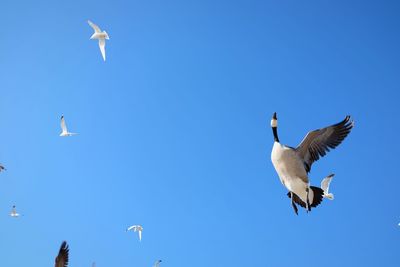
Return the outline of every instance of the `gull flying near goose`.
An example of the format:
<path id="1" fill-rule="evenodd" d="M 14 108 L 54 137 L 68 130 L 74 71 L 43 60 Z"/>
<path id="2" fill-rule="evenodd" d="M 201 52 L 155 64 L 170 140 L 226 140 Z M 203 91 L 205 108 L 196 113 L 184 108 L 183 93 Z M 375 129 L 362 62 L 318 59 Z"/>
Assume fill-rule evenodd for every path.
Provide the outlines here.
<path id="1" fill-rule="evenodd" d="M 154 267 L 159 267 L 161 262 L 163 261 L 161 260 L 157 260 L 153 266 Z"/>
<path id="2" fill-rule="evenodd" d="M 69 247 L 66 241 L 63 241 L 59 250 L 59 252 L 56 258 L 55 259 L 55 267 L 66 267 L 68 266 L 69 256 Z"/>
<path id="3" fill-rule="evenodd" d="M 14 204 L 10 213 L 10 216 L 16 218 L 20 217 L 20 215 L 18 212 L 17 214 L 16 207 Z"/>
<path id="4" fill-rule="evenodd" d="M 312 164 L 321 157 L 325 156 L 328 151 L 337 147 L 346 137 L 350 132 L 354 125 L 354 123 L 348 115 L 344 120 L 334 125 L 309 132 L 297 148 L 287 146 L 280 143 L 277 131 L 278 126 L 276 113 L 274 113 L 271 122 L 271 126 L 274 138 L 274 143 L 271 155 L 271 159 L 274 167 L 283 185 L 289 190 L 288 195 L 291 200 L 292 207 L 297 215 L 298 212 L 297 204 L 309 211 L 320 204 L 324 195 L 324 190 L 310 185 L 308 174 L 310 172 Z"/>
<path id="5" fill-rule="evenodd" d="M 141 241 L 143 228 L 141 225 L 134 225 L 129 227 L 125 230 L 128 231 L 133 230 L 134 232 L 138 232 L 139 238 L 140 242 Z"/>
<path id="6" fill-rule="evenodd" d="M 60 135 L 62 137 L 75 135 L 78 133 L 74 133 L 68 132 L 64 117 L 62 114 L 61 119 L 61 127 L 62 131 Z"/>
<path id="7" fill-rule="evenodd" d="M 98 39 L 99 41 L 99 47 L 104 61 L 106 60 L 105 47 L 106 41 L 104 40 L 109 40 L 109 37 L 106 31 L 101 31 L 101 29 L 95 24 L 88 20 L 88 24 L 94 29 L 94 34 L 89 38 L 92 39 Z"/>
<path id="8" fill-rule="evenodd" d="M 332 174 L 328 176 L 321 181 L 321 188 L 324 192 L 324 193 L 323 197 L 327 198 L 331 200 L 335 199 L 334 198 L 334 195 L 331 193 L 329 193 L 329 187 L 332 179 L 334 175 L 335 174 Z"/>

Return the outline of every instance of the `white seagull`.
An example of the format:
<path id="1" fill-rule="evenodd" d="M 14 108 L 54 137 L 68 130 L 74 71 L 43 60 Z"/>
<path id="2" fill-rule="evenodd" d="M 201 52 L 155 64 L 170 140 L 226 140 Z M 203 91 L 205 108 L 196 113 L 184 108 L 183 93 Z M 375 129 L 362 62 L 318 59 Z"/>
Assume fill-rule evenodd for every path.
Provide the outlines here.
<path id="1" fill-rule="evenodd" d="M 163 261 L 161 260 L 157 260 L 153 266 L 154 267 L 159 267 L 161 262 Z"/>
<path id="2" fill-rule="evenodd" d="M 78 133 L 74 133 L 68 132 L 65 121 L 63 114 L 61 117 L 61 127 L 62 131 L 60 135 L 62 137 L 75 135 Z"/>
<path id="3" fill-rule="evenodd" d="M 14 204 L 10 213 L 10 216 L 16 218 L 17 218 L 21 215 L 18 213 L 17 214 L 16 207 Z"/>
<path id="4" fill-rule="evenodd" d="M 291 200 L 292 207 L 297 215 L 298 213 L 297 204 L 309 211 L 320 204 L 324 195 L 324 190 L 314 186 L 310 186 L 308 174 L 310 172 L 312 164 L 327 154 L 330 150 L 335 148 L 347 137 L 354 125 L 354 123 L 348 115 L 344 120 L 336 124 L 309 132 L 297 148 L 294 148 L 280 143 L 277 130 L 278 124 L 276 113 L 274 113 L 271 122 L 271 126 L 274 138 L 274 143 L 271 155 L 271 159 L 274 167 L 279 177 L 281 182 L 288 190 L 288 195 Z"/>
<path id="5" fill-rule="evenodd" d="M 109 40 L 109 37 L 106 31 L 101 31 L 101 29 L 95 24 L 88 20 L 88 24 L 93 28 L 95 32 L 94 33 L 90 38 L 91 39 L 98 39 L 99 41 L 99 45 L 102 56 L 105 62 L 106 59 L 105 50 L 105 45 L 106 41 L 104 40 Z"/>
<path id="6" fill-rule="evenodd" d="M 142 238 L 142 234 L 143 228 L 141 225 L 134 225 L 129 227 L 125 230 L 128 231 L 133 230 L 134 232 L 138 232 L 140 242 Z"/>
<path id="7" fill-rule="evenodd" d="M 332 174 L 328 176 L 321 181 L 321 189 L 324 190 L 323 198 L 324 197 L 328 199 L 332 200 L 334 199 L 334 195 L 331 193 L 329 193 L 329 187 L 332 179 L 334 175 L 335 174 Z"/>

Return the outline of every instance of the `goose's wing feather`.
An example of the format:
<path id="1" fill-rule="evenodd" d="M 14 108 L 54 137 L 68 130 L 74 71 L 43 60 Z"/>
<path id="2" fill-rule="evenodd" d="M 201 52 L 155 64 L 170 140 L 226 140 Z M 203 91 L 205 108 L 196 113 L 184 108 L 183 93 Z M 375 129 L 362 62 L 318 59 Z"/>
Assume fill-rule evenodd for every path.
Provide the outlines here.
<path id="1" fill-rule="evenodd" d="M 62 132 L 67 132 L 67 129 L 65 121 L 64 116 L 61 116 L 61 126 Z"/>
<path id="2" fill-rule="evenodd" d="M 328 176 L 321 181 L 321 187 L 324 191 L 325 194 L 328 194 L 329 192 L 329 186 L 334 175 L 332 174 Z"/>
<path id="3" fill-rule="evenodd" d="M 69 254 L 69 248 L 66 242 L 67 241 L 63 241 L 62 245 L 61 246 L 58 254 L 56 258 L 55 259 L 55 267 L 66 267 L 68 266 Z"/>
<path id="4" fill-rule="evenodd" d="M 95 24 L 89 20 L 88 19 L 88 24 L 93 28 L 96 33 L 100 33 L 101 31 L 101 29 Z"/>
<path id="5" fill-rule="evenodd" d="M 296 149 L 300 157 L 303 159 L 305 168 L 307 172 L 310 172 L 312 164 L 320 158 L 326 155 L 326 153 L 335 148 L 345 139 L 350 132 L 354 125 L 354 123 L 351 119 L 349 115 L 344 120 L 336 124 L 323 128 L 309 132 Z"/>
<path id="6" fill-rule="evenodd" d="M 106 60 L 105 47 L 106 42 L 105 39 L 99 39 L 99 47 L 104 61 Z"/>

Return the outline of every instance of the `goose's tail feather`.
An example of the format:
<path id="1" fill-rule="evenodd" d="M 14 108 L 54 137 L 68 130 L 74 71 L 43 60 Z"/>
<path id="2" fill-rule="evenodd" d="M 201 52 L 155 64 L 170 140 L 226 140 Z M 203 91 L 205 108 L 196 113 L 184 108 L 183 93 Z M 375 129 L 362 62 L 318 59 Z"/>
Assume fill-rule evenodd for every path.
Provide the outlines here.
<path id="1" fill-rule="evenodd" d="M 310 186 L 310 191 L 309 195 L 310 203 L 310 211 L 312 207 L 313 208 L 317 207 L 322 201 L 323 200 L 324 192 L 321 188 L 312 186 Z M 306 203 L 299 198 L 294 192 L 293 194 L 293 201 L 300 206 L 304 208 L 306 208 Z M 290 192 L 288 192 L 288 196 L 290 199 L 291 195 Z"/>

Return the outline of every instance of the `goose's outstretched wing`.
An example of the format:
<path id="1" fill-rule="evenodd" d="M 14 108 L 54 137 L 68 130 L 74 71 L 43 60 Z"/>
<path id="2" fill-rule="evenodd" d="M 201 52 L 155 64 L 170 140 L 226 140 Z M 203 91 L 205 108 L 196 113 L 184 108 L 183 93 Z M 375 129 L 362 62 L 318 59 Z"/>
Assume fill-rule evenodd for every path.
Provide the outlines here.
<path id="1" fill-rule="evenodd" d="M 67 131 L 67 129 L 64 117 L 62 114 L 61 119 L 61 126 L 62 132 L 66 133 Z"/>
<path id="2" fill-rule="evenodd" d="M 60 248 L 59 252 L 56 258 L 55 259 L 55 267 L 66 267 L 68 266 L 69 254 L 69 248 L 66 242 L 67 241 L 63 241 Z"/>
<path id="3" fill-rule="evenodd" d="M 88 24 L 94 29 L 95 33 L 100 33 L 101 31 L 101 29 L 95 24 L 89 20 L 88 19 Z"/>
<path id="4" fill-rule="evenodd" d="M 303 159 L 305 168 L 307 172 L 310 172 L 312 164 L 320 158 L 326 155 L 326 153 L 335 148 L 341 143 L 350 132 L 354 125 L 354 123 L 351 119 L 349 115 L 344 120 L 338 123 L 325 128 L 320 129 L 309 132 L 300 144 L 296 149 L 299 156 Z"/>

